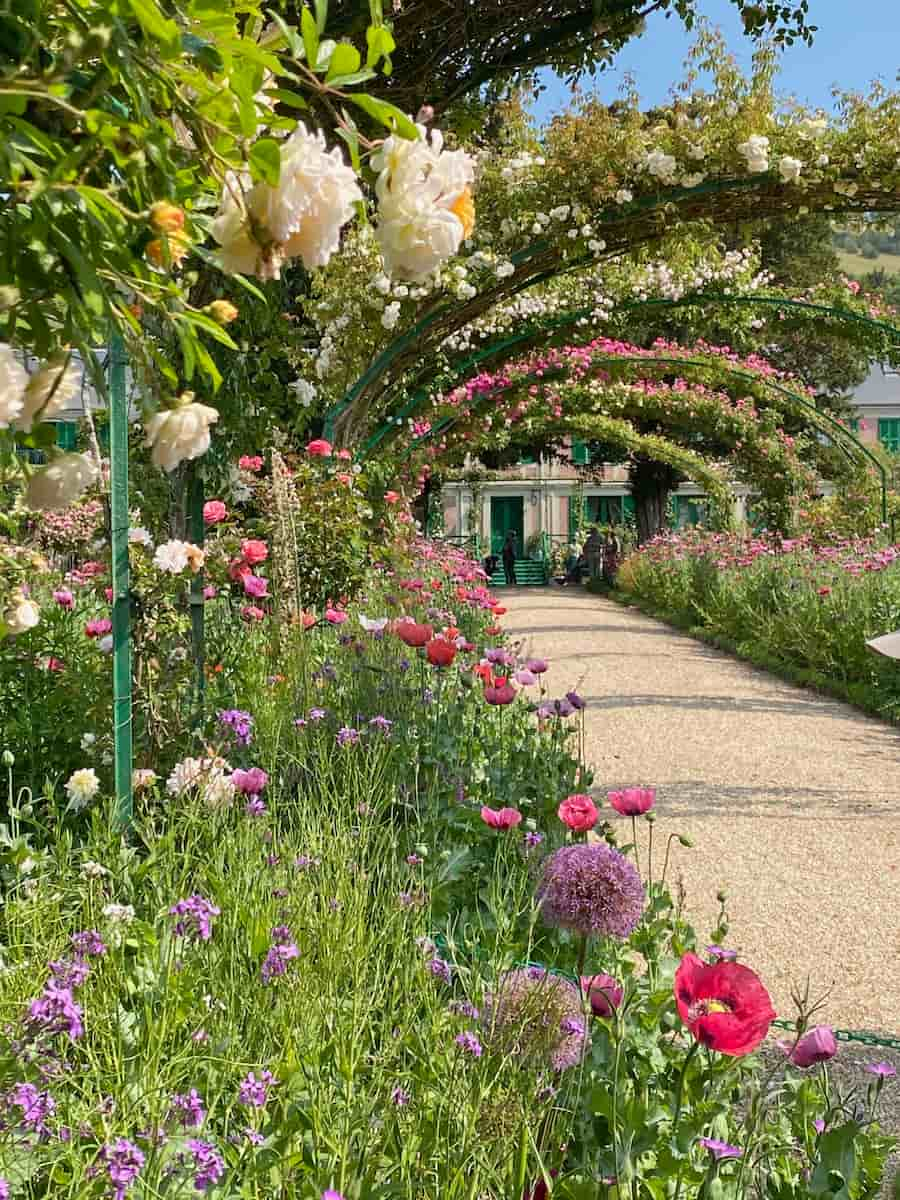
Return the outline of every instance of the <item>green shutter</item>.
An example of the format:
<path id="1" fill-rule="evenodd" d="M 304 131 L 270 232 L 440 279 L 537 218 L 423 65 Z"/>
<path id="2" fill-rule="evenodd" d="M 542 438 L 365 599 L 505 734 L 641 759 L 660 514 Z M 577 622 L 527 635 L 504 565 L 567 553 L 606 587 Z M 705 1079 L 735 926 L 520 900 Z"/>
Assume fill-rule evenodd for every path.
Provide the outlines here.
<path id="1" fill-rule="evenodd" d="M 70 422 L 55 422 L 56 429 L 57 445 L 62 449 L 69 451 L 76 449 L 77 439 L 77 425 Z"/>
<path id="2" fill-rule="evenodd" d="M 573 439 L 571 448 L 572 460 L 576 465 L 589 465 L 590 461 L 590 452 L 587 443 L 578 439 Z"/>
<path id="3" fill-rule="evenodd" d="M 536 461 L 534 454 L 523 453 L 518 460 L 518 465 L 533 465 Z"/>
<path id="4" fill-rule="evenodd" d="M 635 513 L 635 505 L 634 498 L 630 495 L 623 496 L 623 509 L 624 519 L 627 520 L 634 517 Z"/>
<path id="5" fill-rule="evenodd" d="M 900 448 L 900 418 L 878 418 L 878 440 L 883 447 L 890 452 L 897 452 Z"/>

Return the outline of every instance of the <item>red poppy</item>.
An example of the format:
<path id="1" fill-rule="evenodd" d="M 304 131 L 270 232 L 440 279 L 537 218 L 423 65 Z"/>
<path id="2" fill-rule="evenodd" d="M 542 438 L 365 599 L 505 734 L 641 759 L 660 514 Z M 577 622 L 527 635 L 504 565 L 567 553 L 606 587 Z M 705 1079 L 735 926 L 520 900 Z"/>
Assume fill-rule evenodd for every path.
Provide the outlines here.
<path id="1" fill-rule="evenodd" d="M 433 638 L 433 630 L 431 626 L 426 624 L 420 624 L 411 619 L 396 621 L 394 630 L 403 642 L 411 647 L 418 648 L 426 645 Z"/>
<path id="2" fill-rule="evenodd" d="M 490 683 L 486 681 L 484 694 L 486 702 L 492 705 L 506 705 L 513 702 L 517 693 L 506 677 L 494 677 Z"/>
<path id="3" fill-rule="evenodd" d="M 694 953 L 687 953 L 682 959 L 675 976 L 675 998 L 681 1019 L 699 1042 L 723 1054 L 737 1057 L 752 1053 L 766 1037 L 771 1023 L 776 1017 L 769 995 L 758 976 L 748 967 L 732 961 L 722 961 L 706 965 Z"/>
<path id="4" fill-rule="evenodd" d="M 430 664 L 439 667 L 446 667 L 452 664 L 457 652 L 455 644 L 441 637 L 434 637 L 426 645 L 426 655 Z"/>
<path id="5" fill-rule="evenodd" d="M 491 608 L 491 612 L 498 617 L 503 615 L 507 613 L 507 608 L 502 605 L 496 604 Z"/>
<path id="6" fill-rule="evenodd" d="M 501 627 L 496 625 L 492 625 L 485 629 L 485 634 L 492 637 L 499 635 L 502 631 Z"/>

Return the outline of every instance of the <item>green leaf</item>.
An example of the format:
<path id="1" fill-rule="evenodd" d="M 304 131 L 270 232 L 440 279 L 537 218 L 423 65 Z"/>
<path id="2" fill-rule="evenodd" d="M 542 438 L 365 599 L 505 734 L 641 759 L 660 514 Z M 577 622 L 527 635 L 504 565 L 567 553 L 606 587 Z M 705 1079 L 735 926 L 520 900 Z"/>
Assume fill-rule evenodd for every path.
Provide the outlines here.
<path id="1" fill-rule="evenodd" d="M 317 62 L 319 49 L 319 35 L 315 20 L 309 10 L 304 6 L 301 12 L 301 30 L 305 49 L 307 65 L 313 70 Z"/>
<path id="2" fill-rule="evenodd" d="M 266 95 L 274 98 L 279 102 L 289 107 L 299 109 L 307 109 L 308 105 L 305 99 L 301 96 L 295 93 L 281 89 L 271 89 L 266 91 Z"/>
<path id="3" fill-rule="evenodd" d="M 351 75 L 359 71 L 361 64 L 361 57 L 358 51 L 351 44 L 342 42 L 336 46 L 331 57 L 326 78 L 327 82 L 338 76 Z"/>
<path id="4" fill-rule="evenodd" d="M 317 28 L 320 36 L 324 33 L 327 21 L 327 17 L 328 7 L 327 0 L 314 0 Z"/>
<path id="5" fill-rule="evenodd" d="M 281 163 L 279 143 L 271 138 L 263 138 L 256 142 L 250 150 L 249 161 L 252 178 L 256 181 L 262 181 L 274 187 L 279 184 Z"/>
<path id="6" fill-rule="evenodd" d="M 189 311 L 178 314 L 178 319 L 203 329 L 216 340 L 228 348 L 236 351 L 238 348 L 229 334 L 211 318 L 202 313 Z"/>
<path id="7" fill-rule="evenodd" d="M 273 10 L 270 10 L 268 15 L 281 31 L 286 43 L 289 47 L 294 58 L 299 58 L 303 57 L 303 47 L 300 39 L 295 29 L 287 24 L 279 14 Z M 264 43 L 268 46 L 268 42 Z"/>
<path id="8" fill-rule="evenodd" d="M 413 121 L 396 106 L 388 102 L 363 94 L 348 96 L 348 100 L 355 104 L 390 130 L 412 140 L 418 138 L 418 132 Z"/>
<path id="9" fill-rule="evenodd" d="M 225 68 L 222 56 L 213 43 L 189 33 L 182 33 L 181 38 L 182 47 L 186 54 L 194 58 L 201 67 L 212 72 L 220 72 Z"/>
<path id="10" fill-rule="evenodd" d="M 361 170 L 361 163 L 358 131 L 355 124 L 344 110 L 343 115 L 347 124 L 346 128 L 340 127 L 336 129 L 336 134 L 345 141 L 348 147 L 353 168 L 358 172 Z"/>
<path id="11" fill-rule="evenodd" d="M 335 85 L 342 88 L 367 81 L 377 77 L 375 72 L 364 67 L 362 70 L 346 75 L 342 75 L 335 77 L 331 82 Z"/>
<path id="12" fill-rule="evenodd" d="M 222 381 L 222 377 L 214 361 L 204 345 L 198 341 L 194 343 L 194 347 L 200 368 L 206 373 L 207 377 L 211 380 L 214 391 L 218 391 Z"/>
<path id="13" fill-rule="evenodd" d="M 318 72 L 326 71 L 328 67 L 337 44 L 333 39 L 325 39 L 319 46 L 317 59 L 315 65 L 315 70 Z"/>
<path id="14" fill-rule="evenodd" d="M 368 51 L 367 55 L 367 66 L 374 67 L 383 56 L 386 60 L 395 48 L 396 44 L 389 30 L 383 26 L 370 26 L 366 33 Z M 389 63 L 385 73 L 390 73 Z"/>
<path id="15" fill-rule="evenodd" d="M 131 8 L 140 25 L 148 36 L 163 45 L 169 52 L 168 56 L 180 52 L 180 40 L 178 27 L 174 21 L 165 17 L 155 0 L 128 0 Z"/>

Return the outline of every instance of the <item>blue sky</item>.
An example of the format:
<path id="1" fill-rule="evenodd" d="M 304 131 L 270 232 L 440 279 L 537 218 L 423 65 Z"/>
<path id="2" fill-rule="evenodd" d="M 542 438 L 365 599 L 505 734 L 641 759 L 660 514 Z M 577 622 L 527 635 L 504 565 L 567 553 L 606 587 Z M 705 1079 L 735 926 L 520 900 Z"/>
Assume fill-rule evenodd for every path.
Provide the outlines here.
<path id="1" fill-rule="evenodd" d="M 864 90 L 871 80 L 879 76 L 890 86 L 894 85 L 900 66 L 900 0 L 810 0 L 809 22 L 819 26 L 812 49 L 799 42 L 782 52 L 779 92 L 796 95 L 798 101 L 830 109 L 833 84 L 852 90 Z M 691 39 L 678 19 L 656 15 L 648 18 L 646 34 L 632 42 L 617 56 L 612 69 L 584 81 L 584 90 L 595 90 L 607 102 L 616 97 L 625 72 L 634 75 L 644 107 L 666 101 L 671 85 L 681 78 L 682 66 Z M 735 7 L 726 0 L 699 0 L 698 10 L 725 33 L 729 47 L 745 70 L 749 67 L 753 44 L 745 37 Z M 569 93 L 565 82 L 548 72 L 544 77 L 548 85 L 534 109 L 541 122 L 566 105 Z"/>

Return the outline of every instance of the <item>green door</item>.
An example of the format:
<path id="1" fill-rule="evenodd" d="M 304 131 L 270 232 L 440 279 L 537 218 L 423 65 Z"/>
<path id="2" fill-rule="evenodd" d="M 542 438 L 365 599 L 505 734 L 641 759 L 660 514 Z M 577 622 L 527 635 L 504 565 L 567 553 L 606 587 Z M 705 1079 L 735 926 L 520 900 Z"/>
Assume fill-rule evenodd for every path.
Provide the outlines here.
<path id="1" fill-rule="evenodd" d="M 491 497 L 491 553 L 500 555 L 508 532 L 513 529 L 517 534 L 516 542 L 517 556 L 522 558 L 524 551 L 524 497 L 520 496 Z"/>

